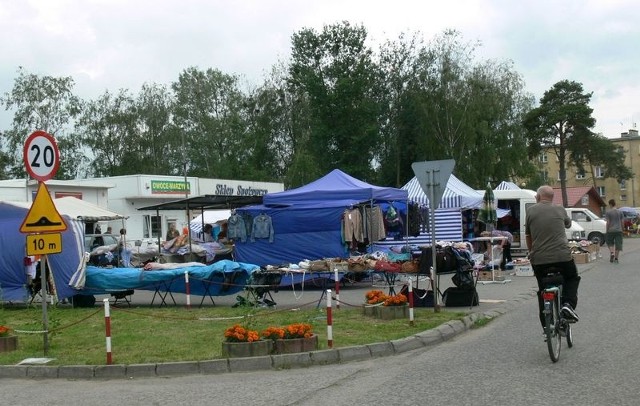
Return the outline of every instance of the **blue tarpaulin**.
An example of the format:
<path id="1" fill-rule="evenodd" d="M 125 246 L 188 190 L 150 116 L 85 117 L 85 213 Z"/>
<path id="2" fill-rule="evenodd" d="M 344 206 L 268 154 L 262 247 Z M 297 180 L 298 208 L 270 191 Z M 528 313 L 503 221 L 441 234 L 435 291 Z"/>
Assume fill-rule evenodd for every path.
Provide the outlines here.
<path id="1" fill-rule="evenodd" d="M 260 268 L 256 265 L 226 260 L 221 260 L 210 265 L 202 266 L 186 266 L 173 269 L 151 270 L 145 270 L 141 268 L 105 268 L 88 266 L 86 270 L 86 280 L 82 294 L 103 294 L 131 290 L 155 290 L 176 293 L 186 293 L 185 272 L 189 274 L 190 293 L 194 295 L 205 295 L 208 288 L 208 294 L 215 296 L 229 295 L 242 291 L 247 283 L 252 272 Z"/>
<path id="2" fill-rule="evenodd" d="M 22 203 L 0 202 L 0 246 L 2 250 L 0 254 L 0 301 L 21 301 L 30 299 L 27 287 L 27 277 L 24 262 L 26 254 L 26 235 L 19 231 L 29 209 L 28 204 Z M 67 231 L 61 232 L 62 240 L 62 252 L 47 255 L 52 273 L 58 299 L 62 299 L 70 297 L 78 293 L 67 285 L 74 272 L 78 269 L 84 250 L 84 224 L 77 219 L 73 219 L 66 215 L 62 215 L 67 225 Z"/>

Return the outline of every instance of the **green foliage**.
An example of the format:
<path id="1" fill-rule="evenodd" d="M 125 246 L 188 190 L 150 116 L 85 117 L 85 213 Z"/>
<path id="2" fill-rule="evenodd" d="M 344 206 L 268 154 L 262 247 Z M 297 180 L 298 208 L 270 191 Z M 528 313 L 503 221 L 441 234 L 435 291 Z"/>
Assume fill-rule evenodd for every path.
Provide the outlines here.
<path id="1" fill-rule="evenodd" d="M 18 76 L 11 91 L 0 98 L 0 102 L 6 109 L 14 111 L 12 127 L 2 134 L 6 144 L 2 145 L 4 149 L 4 159 L 9 159 L 8 172 L 11 177 L 25 177 L 26 173 L 22 158 L 22 147 L 27 137 L 35 130 L 44 130 L 55 137 L 60 151 L 61 158 L 70 158 L 68 164 L 63 163 L 57 173 L 55 178 L 64 179 L 73 178 L 83 163 L 81 147 L 72 131 L 73 120 L 81 111 L 81 100 L 73 94 L 74 80 L 70 77 L 64 77 L 58 78 L 27 73 L 24 69 L 18 68 Z"/>
<path id="2" fill-rule="evenodd" d="M 610 177 L 627 178 L 632 176 L 631 172 L 624 164 L 624 154 L 616 151 L 614 145 L 591 131 L 596 122 L 592 115 L 593 110 L 589 105 L 593 93 L 585 93 L 582 84 L 573 81 L 563 80 L 553 85 L 540 100 L 540 105 L 527 113 L 523 121 L 529 144 L 529 157 L 533 159 L 545 148 L 550 148 L 558 158 L 560 173 L 560 181 L 564 206 L 567 206 L 566 177 L 566 169 L 571 164 L 583 170 L 585 164 L 594 165 L 604 165 L 612 171 L 605 176 Z"/>

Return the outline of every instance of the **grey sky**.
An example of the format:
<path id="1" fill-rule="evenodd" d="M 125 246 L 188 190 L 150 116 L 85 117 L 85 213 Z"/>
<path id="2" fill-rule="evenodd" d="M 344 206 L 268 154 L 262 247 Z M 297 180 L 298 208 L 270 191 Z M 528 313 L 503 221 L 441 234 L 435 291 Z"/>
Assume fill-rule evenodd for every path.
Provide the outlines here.
<path id="1" fill-rule="evenodd" d="M 272 66 L 289 55 L 291 35 L 305 27 L 317 28 L 344 20 L 366 26 L 373 41 L 395 40 L 400 32 L 421 32 L 426 42 L 447 28 L 458 29 L 467 41 L 481 41 L 483 45 L 477 53 L 479 59 L 513 60 L 515 69 L 524 77 L 528 90 L 538 99 L 557 81 L 567 79 L 581 82 L 587 92 L 593 92 L 592 105 L 597 122 L 595 130 L 609 137 L 617 137 L 640 121 L 640 56 L 637 45 L 640 40 L 640 7 L 632 0 L 484 0 L 394 0 L 261 0 L 0 0 L 0 94 L 11 90 L 19 66 L 39 75 L 72 76 L 76 83 L 76 93 L 86 99 L 97 97 L 106 90 L 115 91 L 126 87 L 136 94 L 145 81 L 170 85 L 186 67 L 215 68 L 227 73 L 241 75 L 248 85 L 258 85 Z M 8 128 L 10 115 L 2 110 L 0 114 L 0 129 Z"/>

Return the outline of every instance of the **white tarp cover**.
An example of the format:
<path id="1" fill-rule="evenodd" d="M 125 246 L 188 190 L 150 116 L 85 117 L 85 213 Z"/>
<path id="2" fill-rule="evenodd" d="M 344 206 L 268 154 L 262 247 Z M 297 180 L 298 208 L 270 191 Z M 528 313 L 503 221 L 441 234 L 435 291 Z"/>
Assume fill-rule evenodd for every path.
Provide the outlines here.
<path id="1" fill-rule="evenodd" d="M 52 199 L 57 211 L 61 215 L 66 215 L 74 219 L 78 219 L 86 222 L 107 221 L 121 219 L 125 219 L 126 217 L 75 197 L 69 196 L 60 198 Z M 29 209 L 33 202 L 7 202 L 13 205 Z"/>
<path id="2" fill-rule="evenodd" d="M 228 219 L 231 215 L 231 210 L 207 210 L 193 219 L 190 223 L 190 227 L 193 233 L 200 233 L 202 230 L 203 224 L 213 224 L 220 220 L 224 220 Z"/>

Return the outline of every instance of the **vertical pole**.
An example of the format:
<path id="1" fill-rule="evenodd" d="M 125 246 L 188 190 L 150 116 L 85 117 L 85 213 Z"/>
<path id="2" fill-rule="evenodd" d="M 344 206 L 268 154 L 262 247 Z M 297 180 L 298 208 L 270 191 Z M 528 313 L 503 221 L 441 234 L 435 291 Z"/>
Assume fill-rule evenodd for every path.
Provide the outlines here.
<path id="1" fill-rule="evenodd" d="M 112 363 L 111 333 L 110 312 L 109 302 L 109 298 L 103 299 L 105 319 L 105 324 L 106 346 L 106 361 L 107 365 L 111 365 Z"/>
<path id="2" fill-rule="evenodd" d="M 333 344 L 332 321 L 332 306 L 331 289 L 327 289 L 326 293 L 327 299 L 327 338 L 328 348 L 333 348 Z"/>
<path id="3" fill-rule="evenodd" d="M 189 276 L 188 271 L 185 271 L 184 273 L 185 279 L 186 295 L 186 299 L 187 309 L 191 309 L 190 289 Z"/>
<path id="4" fill-rule="evenodd" d="M 436 209 L 435 194 L 435 175 L 433 170 L 428 171 L 429 179 L 428 188 L 429 186 L 430 216 L 431 237 L 432 255 L 432 282 L 434 289 L 434 312 L 440 312 L 439 288 L 437 274 L 437 263 L 436 259 L 437 253 L 436 246 L 435 213 Z"/>
<path id="5" fill-rule="evenodd" d="M 408 291 L 409 299 L 408 297 L 409 305 L 409 322 L 410 326 L 414 326 L 414 303 L 413 286 L 413 282 L 411 277 L 409 277 L 408 280 Z"/>
<path id="6" fill-rule="evenodd" d="M 340 309 L 340 303 L 339 284 L 340 286 L 338 270 L 336 269 L 334 264 L 334 279 L 335 283 L 336 299 L 336 309 Z"/>
<path id="7" fill-rule="evenodd" d="M 48 355 L 49 348 L 48 331 L 48 325 L 47 302 L 48 293 L 47 286 L 47 279 L 46 274 L 49 269 L 48 256 L 44 254 L 41 260 L 41 291 L 40 291 L 42 299 L 41 302 L 42 308 L 43 332 L 43 340 L 44 356 Z"/>

